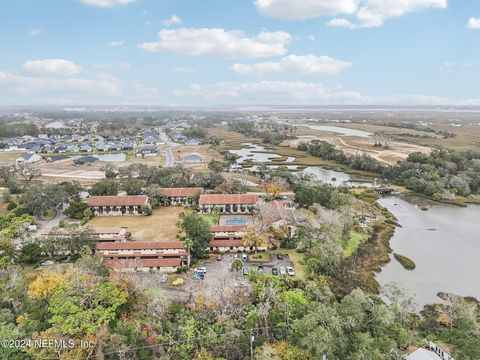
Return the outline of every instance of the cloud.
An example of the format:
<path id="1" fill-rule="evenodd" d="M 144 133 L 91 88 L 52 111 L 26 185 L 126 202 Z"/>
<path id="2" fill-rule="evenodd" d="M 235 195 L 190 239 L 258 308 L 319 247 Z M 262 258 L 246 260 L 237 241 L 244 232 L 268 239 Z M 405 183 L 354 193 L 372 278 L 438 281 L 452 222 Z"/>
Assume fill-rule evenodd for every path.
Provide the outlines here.
<path id="1" fill-rule="evenodd" d="M 444 74 L 448 74 L 460 70 L 464 70 L 472 67 L 473 65 L 472 63 L 468 62 L 460 62 L 462 63 L 456 62 L 451 62 L 447 61 L 447 62 L 442 63 L 439 68 L 439 72 Z"/>
<path id="2" fill-rule="evenodd" d="M 232 69 L 236 72 L 243 75 L 251 76 L 280 75 L 284 74 L 296 76 L 297 75 L 334 75 L 351 66 L 351 62 L 342 61 L 326 56 L 304 55 L 305 56 L 290 55 L 281 59 L 277 62 L 264 62 L 253 64 L 243 64 L 237 63 L 232 66 Z"/>
<path id="3" fill-rule="evenodd" d="M 430 8 L 434 8 L 443 9 L 447 8 L 447 0 L 391 0 L 385 1 L 371 0 L 367 0 L 364 5 L 360 7 L 356 14 L 356 16 L 359 21 L 359 27 L 367 28 L 370 27 L 377 27 L 383 25 L 384 21 L 390 18 L 404 15 L 408 13 L 420 11 Z"/>
<path id="4" fill-rule="evenodd" d="M 307 0 L 300 2 L 297 0 L 254 0 L 254 4 L 259 12 L 265 15 L 282 19 L 291 20 L 300 20 L 326 16 L 348 15 L 355 16 L 356 22 L 341 17 L 334 18 L 327 22 L 327 26 L 334 26 L 352 29 L 377 27 L 382 26 L 387 19 L 404 15 L 408 13 L 420 11 L 431 8 L 443 9 L 447 8 L 447 0 Z"/>
<path id="5" fill-rule="evenodd" d="M 282 0 L 254 0 L 254 4 L 258 12 L 266 16 L 288 20 L 302 20 L 324 16 L 332 16 L 340 14 L 353 14 L 357 9 L 358 0 Z"/>
<path id="6" fill-rule="evenodd" d="M 356 27 L 357 26 L 348 20 L 343 18 L 334 18 L 326 23 L 327 26 L 332 27 L 341 27 L 351 29 L 355 29 Z"/>
<path id="7" fill-rule="evenodd" d="M 94 7 L 105 8 L 114 8 L 114 7 L 127 5 L 136 1 L 137 0 L 80 0 L 83 4 Z"/>
<path id="8" fill-rule="evenodd" d="M 467 28 L 472 29 L 480 29 L 480 18 L 478 18 L 470 17 L 467 23 Z"/>
<path id="9" fill-rule="evenodd" d="M 389 105 L 393 106 L 434 105 L 448 105 L 471 106 L 480 105 L 480 98 L 464 99 L 458 99 L 418 94 L 403 94 L 388 96 L 367 96 L 355 91 L 347 91 L 341 88 L 328 88 L 317 82 L 260 81 L 256 82 L 221 82 L 203 86 L 194 83 L 187 89 L 177 89 L 174 94 L 178 99 L 182 99 L 190 104 L 203 104 L 226 105 L 230 104 L 245 105 Z"/>
<path id="10" fill-rule="evenodd" d="M 82 68 L 71 61 L 62 59 L 45 59 L 43 60 L 32 60 L 26 61 L 23 65 L 24 70 L 33 75 L 43 76 L 44 75 L 48 75 L 73 76 L 79 74 Z"/>
<path id="11" fill-rule="evenodd" d="M 161 52 L 180 53 L 195 56 L 205 56 L 225 58 L 253 58 L 284 55 L 287 51 L 285 45 L 291 41 L 292 37 L 289 33 L 281 31 L 270 32 L 266 31 L 260 32 L 257 36 L 249 37 L 238 30 L 227 31 L 221 28 L 200 28 L 196 29 L 186 28 L 178 29 L 163 29 L 158 34 L 158 41 L 144 43 L 138 46 L 148 52 L 160 53 Z"/>
<path id="12" fill-rule="evenodd" d="M 109 47 L 121 47 L 124 43 L 124 41 L 118 40 L 114 41 L 113 41 L 109 43 Z"/>
<path id="13" fill-rule="evenodd" d="M 118 65 L 117 66 L 122 69 L 127 69 L 131 67 L 131 64 L 129 63 L 124 62 L 120 62 L 116 64 Z"/>
<path id="14" fill-rule="evenodd" d="M 30 35 L 34 37 L 40 36 L 42 34 L 42 30 L 38 28 L 32 28 L 29 32 Z"/>
<path id="15" fill-rule="evenodd" d="M 165 20 L 162 22 L 166 27 L 179 24 L 183 23 L 182 22 L 181 18 L 180 18 L 174 14 L 170 17 L 171 18 Z"/>

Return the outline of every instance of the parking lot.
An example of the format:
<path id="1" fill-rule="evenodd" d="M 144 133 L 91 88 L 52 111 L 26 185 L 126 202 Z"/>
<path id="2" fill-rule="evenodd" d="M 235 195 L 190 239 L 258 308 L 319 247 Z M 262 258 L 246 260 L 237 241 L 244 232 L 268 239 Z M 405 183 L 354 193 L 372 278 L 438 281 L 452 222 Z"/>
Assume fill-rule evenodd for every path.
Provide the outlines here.
<path id="1" fill-rule="evenodd" d="M 190 271 L 184 274 L 169 274 L 168 277 L 182 278 L 185 282 L 181 285 L 173 287 L 159 281 L 157 281 L 158 285 L 165 290 L 168 297 L 177 301 L 188 302 L 194 297 L 200 295 L 213 300 L 219 300 L 227 296 L 237 296 L 241 295 L 248 296 L 251 290 L 251 286 L 248 281 L 247 277 L 243 274 L 243 269 L 236 271 L 232 270 L 232 263 L 236 256 L 242 260 L 242 254 L 224 254 L 220 261 L 214 256 L 208 260 L 202 260 L 197 264 L 197 268 L 203 267 L 207 270 L 202 279 L 194 275 L 194 271 Z M 244 268 L 248 268 L 249 272 L 258 271 L 259 265 L 263 266 L 264 274 L 272 275 L 272 269 L 276 268 L 279 272 L 281 267 L 294 267 L 287 254 L 284 254 L 280 260 L 276 254 L 269 254 L 268 261 L 258 261 L 252 260 L 242 261 Z"/>

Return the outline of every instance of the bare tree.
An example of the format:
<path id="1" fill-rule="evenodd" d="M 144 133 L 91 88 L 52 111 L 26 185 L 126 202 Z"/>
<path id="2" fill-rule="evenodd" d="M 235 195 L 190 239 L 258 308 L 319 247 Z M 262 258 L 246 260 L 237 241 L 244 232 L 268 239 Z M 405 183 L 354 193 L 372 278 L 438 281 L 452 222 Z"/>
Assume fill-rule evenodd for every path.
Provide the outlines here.
<path id="1" fill-rule="evenodd" d="M 34 180 L 40 177 L 41 175 L 41 170 L 29 164 L 18 164 L 16 168 L 16 172 L 25 182 L 29 183 Z"/>

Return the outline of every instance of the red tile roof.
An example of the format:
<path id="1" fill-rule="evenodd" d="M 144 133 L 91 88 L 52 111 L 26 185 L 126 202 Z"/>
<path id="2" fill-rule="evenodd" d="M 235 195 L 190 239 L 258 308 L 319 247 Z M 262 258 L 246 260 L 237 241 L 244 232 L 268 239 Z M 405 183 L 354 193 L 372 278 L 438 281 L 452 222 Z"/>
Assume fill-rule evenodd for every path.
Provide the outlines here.
<path id="1" fill-rule="evenodd" d="M 147 259 L 156 256 L 161 256 L 162 258 L 177 257 L 186 256 L 189 254 L 185 251 L 180 251 L 182 252 L 175 253 L 171 253 L 151 254 L 143 254 L 135 253 L 132 255 L 131 253 L 117 254 L 104 254 L 103 256 L 105 260 L 110 260 L 109 258 L 113 257 L 114 258 L 121 258 L 134 257 L 137 259 Z"/>
<path id="2" fill-rule="evenodd" d="M 184 244 L 180 241 L 165 241 L 161 242 L 151 241 L 129 241 L 123 242 L 98 243 L 96 250 L 133 250 L 156 249 L 184 249 Z"/>
<path id="3" fill-rule="evenodd" d="M 199 205 L 212 205 L 233 204 L 255 204 L 258 200 L 258 196 L 254 194 L 209 194 L 205 195 L 201 195 L 199 201 Z"/>
<path id="4" fill-rule="evenodd" d="M 112 260 L 104 260 L 104 264 L 108 267 L 116 269 L 128 268 L 143 267 L 171 267 L 180 266 L 182 260 L 178 258 L 169 258 L 167 259 L 134 259 Z"/>
<path id="5" fill-rule="evenodd" d="M 168 197 L 185 197 L 192 196 L 198 193 L 202 193 L 203 195 L 203 188 L 162 188 L 161 190 L 164 195 Z"/>
<path id="6" fill-rule="evenodd" d="M 242 240 L 213 240 L 211 241 L 210 241 L 208 246 L 211 247 L 242 247 L 244 246 Z"/>
<path id="7" fill-rule="evenodd" d="M 97 234 L 119 234 L 123 230 L 126 228 L 118 227 L 92 227 L 91 229 Z"/>
<path id="8" fill-rule="evenodd" d="M 213 232 L 237 232 L 246 231 L 247 227 L 246 225 L 215 225 L 210 227 L 210 231 Z"/>
<path id="9" fill-rule="evenodd" d="M 88 206 L 137 206 L 146 205 L 148 201 L 148 197 L 141 195 L 132 195 L 128 196 L 91 196 L 87 198 L 87 202 Z"/>

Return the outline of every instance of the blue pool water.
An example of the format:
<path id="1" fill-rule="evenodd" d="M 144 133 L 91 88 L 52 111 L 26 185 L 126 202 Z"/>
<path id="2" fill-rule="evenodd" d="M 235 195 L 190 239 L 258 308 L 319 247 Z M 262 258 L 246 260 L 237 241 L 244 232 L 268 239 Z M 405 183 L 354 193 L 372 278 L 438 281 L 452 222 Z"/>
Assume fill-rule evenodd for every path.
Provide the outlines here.
<path id="1" fill-rule="evenodd" d="M 242 225 L 246 224 L 246 219 L 242 218 L 227 218 L 225 222 L 226 225 Z"/>

